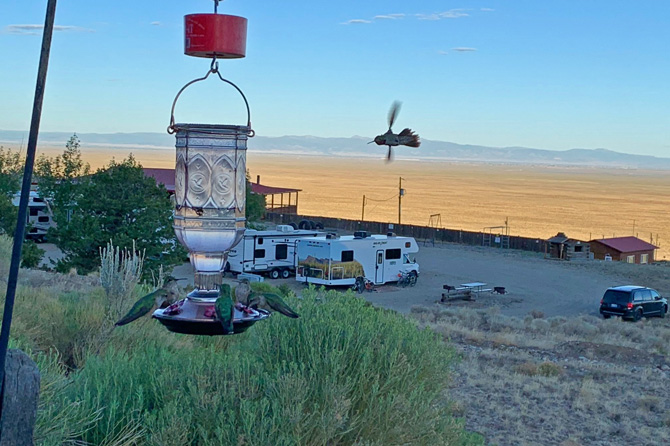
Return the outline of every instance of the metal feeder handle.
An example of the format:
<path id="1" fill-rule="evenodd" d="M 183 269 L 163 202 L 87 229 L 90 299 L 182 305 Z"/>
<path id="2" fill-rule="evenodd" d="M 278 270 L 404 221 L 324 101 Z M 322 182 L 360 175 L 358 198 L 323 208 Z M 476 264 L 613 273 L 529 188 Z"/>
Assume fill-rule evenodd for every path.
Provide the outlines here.
<path id="1" fill-rule="evenodd" d="M 174 112 L 177 100 L 184 90 L 191 85 L 200 81 L 206 80 L 210 74 L 216 72 L 220 79 L 222 81 L 231 85 L 239 92 L 243 99 L 247 110 L 247 127 L 248 129 L 247 134 L 249 138 L 255 136 L 255 131 L 251 129 L 250 108 L 247 100 L 244 94 L 239 87 L 238 87 L 232 82 L 223 78 L 218 70 L 218 64 L 214 60 L 210 69 L 204 77 L 195 79 L 189 82 L 180 89 L 175 98 L 172 105 L 171 112 L 170 124 L 167 129 L 168 134 L 172 134 L 176 133 L 177 129 L 175 126 Z"/>

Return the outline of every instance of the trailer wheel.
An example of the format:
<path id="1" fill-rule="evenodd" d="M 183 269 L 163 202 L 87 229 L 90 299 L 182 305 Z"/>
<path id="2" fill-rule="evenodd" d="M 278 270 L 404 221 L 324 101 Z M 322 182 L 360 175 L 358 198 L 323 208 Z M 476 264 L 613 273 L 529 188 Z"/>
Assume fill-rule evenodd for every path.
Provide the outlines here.
<path id="1" fill-rule="evenodd" d="M 308 229 L 312 230 L 316 229 L 316 224 L 315 222 L 310 220 L 309 223 L 310 227 Z"/>
<path id="2" fill-rule="evenodd" d="M 318 229 L 323 230 L 324 228 L 324 224 L 321 222 L 317 222 L 314 227 L 316 229 Z"/>
<path id="3" fill-rule="evenodd" d="M 296 230 L 298 229 L 298 225 L 294 222 L 290 222 L 288 225 L 292 227 L 295 231 Z"/>
<path id="4" fill-rule="evenodd" d="M 279 270 L 275 269 L 272 269 L 269 274 L 272 279 L 278 279 L 280 276 L 280 274 Z"/>
<path id="5" fill-rule="evenodd" d="M 300 220 L 299 226 L 298 224 L 299 229 L 305 229 L 309 230 L 311 228 L 311 224 L 310 223 L 308 220 L 302 220 L 301 222 Z"/>
<path id="6" fill-rule="evenodd" d="M 281 277 L 285 279 L 288 279 L 290 277 L 290 273 L 291 274 L 289 269 L 285 269 L 281 271 Z"/>

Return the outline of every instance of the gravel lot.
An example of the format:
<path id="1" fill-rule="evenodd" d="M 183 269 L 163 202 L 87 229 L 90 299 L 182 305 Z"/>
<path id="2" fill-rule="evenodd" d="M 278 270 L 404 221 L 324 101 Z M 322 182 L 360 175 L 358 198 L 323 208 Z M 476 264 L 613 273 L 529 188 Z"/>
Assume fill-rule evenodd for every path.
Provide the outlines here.
<path id="1" fill-rule="evenodd" d="M 543 254 L 520 251 L 447 244 L 432 246 L 423 246 L 420 242 L 420 250 L 416 257 L 421 271 L 416 287 L 401 288 L 391 284 L 379 287 L 372 293 L 364 293 L 363 297 L 376 305 L 407 314 L 414 305 L 429 306 L 438 304 L 445 284 L 453 285 L 477 281 L 487 283 L 487 287 L 502 286 L 509 292 L 504 295 L 483 293 L 474 301 L 456 301 L 447 305 L 462 306 L 473 308 L 500 307 L 501 313 L 508 316 L 524 316 L 533 310 L 544 312 L 547 317 L 558 316 L 598 315 L 599 300 L 607 287 L 626 284 L 635 284 L 655 287 L 665 296 L 670 295 L 670 268 L 653 265 L 629 265 L 616 262 L 589 261 L 569 262 L 545 259 Z M 270 283 L 278 285 L 285 282 L 299 293 L 305 285 L 292 278 L 284 280 L 265 279 Z M 193 272 L 189 263 L 175 268 L 173 275 L 180 277 L 188 277 L 192 283 Z"/>

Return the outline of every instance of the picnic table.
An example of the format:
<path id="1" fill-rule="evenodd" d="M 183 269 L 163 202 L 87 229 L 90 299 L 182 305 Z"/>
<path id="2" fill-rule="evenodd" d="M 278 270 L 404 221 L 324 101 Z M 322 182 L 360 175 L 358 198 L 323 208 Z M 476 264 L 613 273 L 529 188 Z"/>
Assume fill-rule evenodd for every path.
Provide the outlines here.
<path id="1" fill-rule="evenodd" d="M 463 289 L 470 290 L 476 297 L 481 293 L 487 293 L 485 292 L 491 293 L 493 290 L 489 288 L 485 288 L 487 284 L 482 282 L 473 282 L 469 283 L 465 283 L 459 286 Z"/>

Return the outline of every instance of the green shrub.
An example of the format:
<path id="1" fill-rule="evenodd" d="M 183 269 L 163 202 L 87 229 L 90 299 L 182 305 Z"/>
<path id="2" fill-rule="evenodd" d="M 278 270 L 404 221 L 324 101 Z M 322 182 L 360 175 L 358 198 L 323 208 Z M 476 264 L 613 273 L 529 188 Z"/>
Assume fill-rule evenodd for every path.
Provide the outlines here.
<path id="1" fill-rule="evenodd" d="M 40 248 L 35 242 L 30 240 L 26 240 L 23 244 L 22 248 L 21 259 L 21 266 L 25 268 L 34 268 L 38 267 L 44 255 L 45 251 Z"/>
<path id="2" fill-rule="evenodd" d="M 67 385 L 44 395 L 41 414 L 65 414 L 56 420 L 71 439 L 73 430 L 81 431 L 74 440 L 91 444 L 202 445 L 240 444 L 251 445 L 348 445 L 353 444 L 392 445 L 403 444 L 422 445 L 483 444 L 480 437 L 464 433 L 462 423 L 454 419 L 442 393 L 447 388 L 448 370 L 456 355 L 431 332 L 418 330 L 412 323 L 393 312 L 375 309 L 351 293 L 327 292 L 307 288 L 301 299 L 287 295 L 287 302 L 301 314 L 301 319 L 291 320 L 276 314 L 243 334 L 232 337 L 192 337 L 170 333 L 153 321 L 141 320 L 115 330 L 112 341 L 99 355 L 90 349 L 84 367 L 69 373 Z M 78 296 L 51 300 L 55 314 L 72 316 L 71 301 L 84 308 L 88 305 Z M 85 317 L 74 322 L 82 332 L 52 333 L 55 339 L 61 336 L 78 338 L 90 326 Z M 50 441 L 37 444 L 59 444 L 52 434 Z M 65 410 L 74 405 L 78 411 L 70 413 Z"/>
<path id="3" fill-rule="evenodd" d="M 564 372 L 563 368 L 559 365 L 552 362 L 548 361 L 540 364 L 538 367 L 537 371 L 539 375 L 547 377 L 553 377 L 562 375 Z"/>

